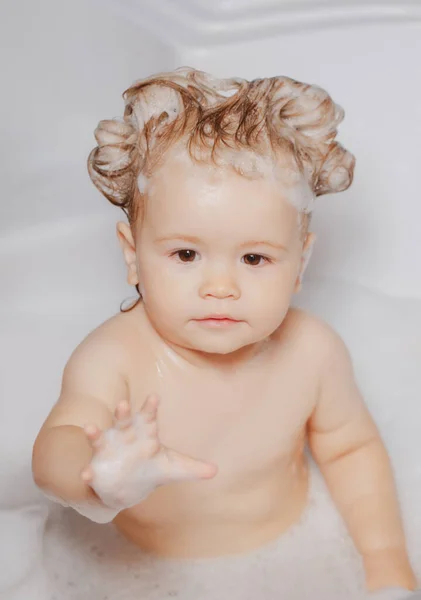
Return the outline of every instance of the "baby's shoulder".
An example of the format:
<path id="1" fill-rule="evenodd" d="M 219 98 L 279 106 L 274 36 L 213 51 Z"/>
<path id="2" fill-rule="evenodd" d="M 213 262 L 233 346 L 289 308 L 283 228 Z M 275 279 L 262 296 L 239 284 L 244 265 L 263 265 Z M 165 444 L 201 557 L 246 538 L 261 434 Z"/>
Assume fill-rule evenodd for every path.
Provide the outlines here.
<path id="1" fill-rule="evenodd" d="M 105 365 L 109 365 L 112 369 L 122 372 L 130 356 L 130 344 L 133 337 L 133 332 L 130 326 L 130 320 L 123 313 L 119 313 L 112 316 L 98 325 L 87 334 L 80 342 L 73 352 L 71 357 L 73 361 L 83 359 L 87 359 L 92 363 L 98 361 Z"/>
<path id="2" fill-rule="evenodd" d="M 292 307 L 289 311 L 285 320 L 285 335 L 299 351 L 307 354 L 313 357 L 323 358 L 328 353 L 334 352 L 338 347 L 344 345 L 340 336 L 331 325 L 318 316 L 300 308 Z"/>

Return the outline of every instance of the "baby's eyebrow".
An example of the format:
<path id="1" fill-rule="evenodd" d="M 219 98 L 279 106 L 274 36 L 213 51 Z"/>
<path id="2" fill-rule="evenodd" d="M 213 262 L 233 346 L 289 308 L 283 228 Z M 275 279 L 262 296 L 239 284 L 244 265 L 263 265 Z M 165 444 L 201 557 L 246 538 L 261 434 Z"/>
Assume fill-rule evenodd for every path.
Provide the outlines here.
<path id="1" fill-rule="evenodd" d="M 202 243 L 201 242 L 200 238 L 194 236 L 179 234 L 171 234 L 166 236 L 155 238 L 154 242 L 158 242 L 156 243 L 167 241 L 171 241 L 178 240 L 187 241 L 196 244 Z"/>
<path id="2" fill-rule="evenodd" d="M 177 234 L 173 234 L 157 238 L 154 241 L 158 243 L 166 241 L 182 240 L 188 242 L 195 244 L 200 244 L 202 241 L 197 236 Z M 239 248 L 254 246 L 261 246 L 263 245 L 272 247 L 278 250 L 288 251 L 287 250 L 286 246 L 272 241 L 266 240 L 249 240 L 239 245 Z"/>
<path id="3" fill-rule="evenodd" d="M 272 241 L 264 240 L 260 241 L 254 240 L 249 240 L 249 241 L 242 243 L 239 247 L 241 248 L 251 246 L 255 246 L 264 245 L 273 247 L 278 250 L 280 250 L 287 251 L 287 247 L 281 244 Z"/>

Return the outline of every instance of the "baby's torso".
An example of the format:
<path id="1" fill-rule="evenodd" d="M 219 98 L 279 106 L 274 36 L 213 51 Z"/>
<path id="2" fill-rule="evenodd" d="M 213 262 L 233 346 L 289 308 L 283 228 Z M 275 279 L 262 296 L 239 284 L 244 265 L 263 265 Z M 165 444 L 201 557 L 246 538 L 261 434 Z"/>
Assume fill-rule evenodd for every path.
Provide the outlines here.
<path id="1" fill-rule="evenodd" d="M 306 424 L 316 401 L 316 374 L 300 350 L 300 344 L 289 337 L 288 348 L 277 346 L 275 340 L 267 353 L 270 359 L 261 361 L 247 371 L 226 377 L 205 371 L 198 373 L 181 369 L 144 352 L 142 348 L 137 348 L 144 364 L 137 369 L 135 361 L 127 371 L 127 381 L 133 409 L 139 409 L 149 392 L 157 392 L 160 397 L 158 416 L 159 437 L 164 446 L 218 466 L 218 474 L 212 479 L 161 486 L 139 505 L 120 513 L 114 522 L 124 534 L 146 549 L 166 556 L 207 556 L 241 552 L 253 548 L 278 535 L 299 517 L 307 501 L 308 475 L 304 452 Z"/>

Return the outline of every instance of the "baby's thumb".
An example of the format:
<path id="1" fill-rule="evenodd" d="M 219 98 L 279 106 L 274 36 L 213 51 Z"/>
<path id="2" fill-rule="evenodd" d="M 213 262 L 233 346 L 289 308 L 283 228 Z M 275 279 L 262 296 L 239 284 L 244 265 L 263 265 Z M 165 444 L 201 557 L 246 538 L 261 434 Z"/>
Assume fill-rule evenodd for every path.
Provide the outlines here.
<path id="1" fill-rule="evenodd" d="M 180 480 L 211 479 L 217 474 L 217 467 L 213 464 L 194 459 L 190 457 L 171 450 L 166 449 L 166 454 L 168 461 L 168 475 L 175 481 Z"/>

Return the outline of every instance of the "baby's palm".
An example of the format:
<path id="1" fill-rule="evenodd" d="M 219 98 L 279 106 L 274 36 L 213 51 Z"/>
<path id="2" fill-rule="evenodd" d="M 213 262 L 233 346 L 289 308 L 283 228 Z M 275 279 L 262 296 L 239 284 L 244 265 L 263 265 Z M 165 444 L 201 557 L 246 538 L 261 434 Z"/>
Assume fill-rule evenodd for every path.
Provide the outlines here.
<path id="1" fill-rule="evenodd" d="M 129 402 L 123 400 L 116 408 L 113 427 L 104 432 L 93 426 L 85 426 L 85 432 L 94 452 L 91 462 L 82 472 L 82 477 L 93 489 L 105 505 L 121 510 L 137 504 L 147 497 L 157 486 L 176 481 L 212 478 L 216 473 L 216 467 L 212 465 L 181 454 L 162 445 L 158 437 L 157 416 L 158 399 L 156 395 L 149 395 L 140 411 L 132 416 Z"/>

